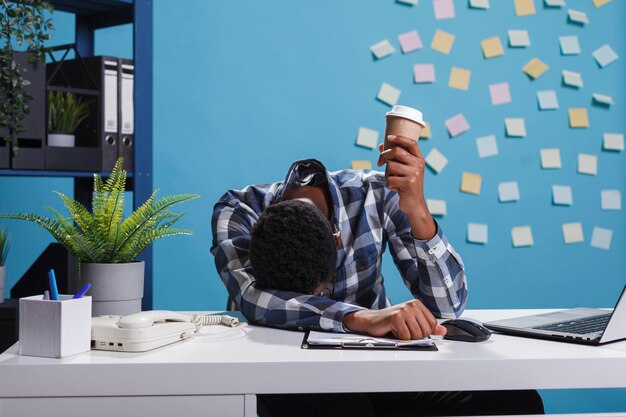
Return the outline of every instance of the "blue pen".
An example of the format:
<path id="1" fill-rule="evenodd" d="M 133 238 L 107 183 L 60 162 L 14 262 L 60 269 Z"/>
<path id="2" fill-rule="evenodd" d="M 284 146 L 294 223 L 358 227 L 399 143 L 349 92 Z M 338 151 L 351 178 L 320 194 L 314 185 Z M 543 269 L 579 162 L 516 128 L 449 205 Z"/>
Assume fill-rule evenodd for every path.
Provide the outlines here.
<path id="1" fill-rule="evenodd" d="M 73 299 L 77 299 L 82 298 L 89 289 L 91 286 L 90 282 L 89 284 L 88 282 L 86 285 L 81 288 L 81 290 L 74 295 Z"/>
<path id="2" fill-rule="evenodd" d="M 59 296 L 58 292 L 56 279 L 55 274 L 53 269 L 52 268 L 49 272 L 50 297 L 51 300 L 59 301 Z"/>

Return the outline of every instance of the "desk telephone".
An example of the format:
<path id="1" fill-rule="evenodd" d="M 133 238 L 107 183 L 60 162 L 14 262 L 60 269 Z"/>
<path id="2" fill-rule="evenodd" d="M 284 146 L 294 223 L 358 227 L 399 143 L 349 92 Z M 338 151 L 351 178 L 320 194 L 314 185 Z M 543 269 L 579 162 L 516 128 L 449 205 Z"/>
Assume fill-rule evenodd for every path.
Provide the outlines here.
<path id="1" fill-rule="evenodd" d="M 222 325 L 233 328 L 243 327 L 246 323 L 240 323 L 237 318 L 225 315 L 186 314 L 162 310 L 140 312 L 125 316 L 101 316 L 92 318 L 91 348 L 95 350 L 104 350 L 134 352 L 146 351 L 198 335 L 200 328 L 206 325 Z"/>

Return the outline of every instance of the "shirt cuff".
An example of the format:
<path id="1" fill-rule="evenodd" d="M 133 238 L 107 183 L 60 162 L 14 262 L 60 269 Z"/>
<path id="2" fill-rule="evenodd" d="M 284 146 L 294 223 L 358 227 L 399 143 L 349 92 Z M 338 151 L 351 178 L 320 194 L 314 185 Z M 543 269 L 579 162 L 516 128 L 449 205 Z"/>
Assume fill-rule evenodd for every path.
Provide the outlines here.
<path id="1" fill-rule="evenodd" d="M 343 320 L 346 314 L 366 309 L 363 307 L 357 306 L 341 302 L 338 302 L 323 310 L 320 320 L 320 327 L 325 330 L 330 330 L 341 333 L 348 333 L 351 331 L 343 325 Z"/>

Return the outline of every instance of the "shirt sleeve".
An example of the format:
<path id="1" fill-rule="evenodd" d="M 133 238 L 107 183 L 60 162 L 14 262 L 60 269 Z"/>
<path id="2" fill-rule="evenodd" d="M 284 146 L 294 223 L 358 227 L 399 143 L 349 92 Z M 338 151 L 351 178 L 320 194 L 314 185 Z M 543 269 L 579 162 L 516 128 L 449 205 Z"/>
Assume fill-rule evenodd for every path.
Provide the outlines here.
<path id="1" fill-rule="evenodd" d="M 337 332 L 345 332 L 349 331 L 343 325 L 343 319 L 346 314 L 363 308 L 323 297 L 285 291 L 257 289 L 249 257 L 250 231 L 259 216 L 252 209 L 241 202 L 219 202 L 215 207 L 212 222 L 213 243 L 211 251 L 214 256 L 217 270 L 230 296 L 240 308 L 242 313 L 250 322 L 280 328 L 286 328 L 322 330 L 331 330 Z"/>
<path id="2" fill-rule="evenodd" d="M 411 227 L 407 217 L 399 208 L 397 193 L 386 190 L 383 212 L 383 225 L 387 235 L 390 251 L 395 263 L 401 274 L 406 285 L 416 299 L 421 300 L 428 309 L 436 316 L 442 318 L 454 318 L 459 316 L 465 308 L 467 299 L 467 283 L 463 261 L 459 255 L 448 241 L 443 231 L 436 222 L 437 232 L 431 240 L 419 240 L 414 238 L 411 232 Z"/>

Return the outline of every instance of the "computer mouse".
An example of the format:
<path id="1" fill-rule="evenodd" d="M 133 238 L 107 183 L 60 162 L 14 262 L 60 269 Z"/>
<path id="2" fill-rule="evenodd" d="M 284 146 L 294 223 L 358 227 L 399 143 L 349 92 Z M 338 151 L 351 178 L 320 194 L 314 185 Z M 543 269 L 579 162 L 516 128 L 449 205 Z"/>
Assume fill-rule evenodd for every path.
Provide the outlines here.
<path id="1" fill-rule="evenodd" d="M 442 326 L 446 327 L 447 332 L 443 339 L 458 341 L 473 342 L 479 342 L 484 341 L 490 338 L 491 334 L 490 330 L 475 322 L 463 319 L 453 319 L 441 323 Z"/>

